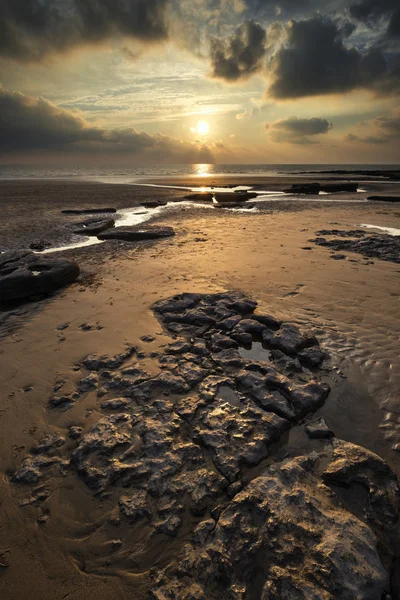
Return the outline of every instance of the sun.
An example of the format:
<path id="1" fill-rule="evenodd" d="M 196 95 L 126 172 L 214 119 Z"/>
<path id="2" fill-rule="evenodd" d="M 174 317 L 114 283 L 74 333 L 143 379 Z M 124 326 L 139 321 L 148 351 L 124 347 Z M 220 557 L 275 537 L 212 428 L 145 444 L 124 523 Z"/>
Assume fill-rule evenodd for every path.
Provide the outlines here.
<path id="1" fill-rule="evenodd" d="M 209 132 L 209 126 L 207 122 L 205 121 L 199 121 L 197 125 L 197 130 L 198 134 L 203 135 L 207 135 Z"/>

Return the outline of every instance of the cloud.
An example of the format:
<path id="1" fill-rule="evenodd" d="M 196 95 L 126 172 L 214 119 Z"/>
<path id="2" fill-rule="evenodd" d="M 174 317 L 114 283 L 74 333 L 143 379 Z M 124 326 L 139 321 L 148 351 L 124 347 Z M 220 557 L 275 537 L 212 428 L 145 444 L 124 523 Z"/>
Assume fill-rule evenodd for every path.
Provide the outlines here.
<path id="1" fill-rule="evenodd" d="M 147 162 L 153 160 L 157 162 L 210 163 L 214 160 L 211 148 L 201 142 L 197 144 L 185 142 L 160 134 L 151 135 L 131 128 L 124 128 L 109 130 L 90 125 L 87 121 L 77 114 L 60 108 L 43 98 L 36 98 L 16 92 L 11 92 L 0 86 L 0 155 L 15 153 L 21 154 L 39 150 L 50 152 L 56 151 L 99 154 L 125 154 Z"/>
<path id="2" fill-rule="evenodd" d="M 253 21 L 247 21 L 238 27 L 233 35 L 227 40 L 219 38 L 213 38 L 211 42 L 210 55 L 212 69 L 211 76 L 229 81 L 235 81 L 248 78 L 262 68 L 262 61 L 266 53 L 266 31 L 260 24 Z"/>
<path id="3" fill-rule="evenodd" d="M 378 20 L 382 20 L 387 21 L 386 37 L 390 40 L 400 38 L 400 9 L 398 0 L 363 0 L 360 2 L 354 3 L 350 5 L 350 13 L 352 17 L 367 24 L 372 28 L 375 28 Z"/>
<path id="4" fill-rule="evenodd" d="M 265 124 L 265 128 L 270 131 L 270 136 L 273 142 L 283 142 L 295 144 L 307 144 L 318 143 L 317 141 L 309 138 L 310 137 L 316 136 L 328 133 L 333 126 L 328 120 L 316 117 L 304 118 L 298 118 L 293 116 L 276 121 L 271 124 Z"/>
<path id="5" fill-rule="evenodd" d="M 400 77 L 396 69 L 389 70 L 387 61 L 380 48 L 371 48 L 362 53 L 357 48 L 345 46 L 345 39 L 354 31 L 354 27 L 348 23 L 341 25 L 327 18 L 317 16 L 311 19 L 300 21 L 293 21 L 288 25 L 287 41 L 269 61 L 273 82 L 268 91 L 271 97 L 286 99 L 346 92 L 360 88 L 369 88 L 382 93 L 390 93 L 398 90 L 400 86 Z"/>
<path id="6" fill-rule="evenodd" d="M 380 116 L 359 124 L 359 133 L 356 134 L 352 133 L 348 134 L 346 139 L 353 142 L 356 141 L 372 144 L 383 144 L 400 141 L 400 110 L 396 110 L 389 116 Z"/>
<path id="7" fill-rule="evenodd" d="M 169 0 L 11 0 L 0 0 L 0 55 L 23 61 L 37 61 L 49 53 L 64 51 L 78 45 L 98 43 L 118 35 L 136 39 L 144 43 L 156 42 L 167 38 L 167 11 Z"/>

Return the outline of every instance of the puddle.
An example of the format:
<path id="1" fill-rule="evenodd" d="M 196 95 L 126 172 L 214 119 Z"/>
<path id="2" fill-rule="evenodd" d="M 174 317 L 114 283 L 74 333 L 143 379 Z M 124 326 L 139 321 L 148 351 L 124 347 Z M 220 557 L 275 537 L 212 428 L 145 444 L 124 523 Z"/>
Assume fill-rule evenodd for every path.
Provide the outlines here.
<path id="1" fill-rule="evenodd" d="M 271 351 L 263 347 L 260 342 L 253 342 L 251 349 L 248 349 L 243 347 L 239 348 L 239 353 L 241 357 L 247 360 L 269 362 L 271 361 Z"/>
<path id="2" fill-rule="evenodd" d="M 395 237 L 400 236 L 400 229 L 392 228 L 388 227 L 384 227 L 368 224 L 362 224 L 358 226 L 361 227 L 371 229 L 375 229 L 386 233 Z"/>
<path id="3" fill-rule="evenodd" d="M 216 398 L 225 401 L 236 407 L 240 408 L 244 407 L 236 391 L 231 388 L 227 386 L 221 386 L 218 391 Z"/>

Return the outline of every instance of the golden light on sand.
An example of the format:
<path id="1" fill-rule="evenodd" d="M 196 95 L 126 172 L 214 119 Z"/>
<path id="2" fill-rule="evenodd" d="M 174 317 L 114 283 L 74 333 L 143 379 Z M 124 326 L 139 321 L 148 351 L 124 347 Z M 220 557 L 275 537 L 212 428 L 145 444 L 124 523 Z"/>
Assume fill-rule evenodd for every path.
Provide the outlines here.
<path id="1" fill-rule="evenodd" d="M 198 134 L 203 135 L 207 135 L 209 132 L 209 126 L 207 122 L 205 121 L 199 121 L 197 125 L 197 130 Z"/>

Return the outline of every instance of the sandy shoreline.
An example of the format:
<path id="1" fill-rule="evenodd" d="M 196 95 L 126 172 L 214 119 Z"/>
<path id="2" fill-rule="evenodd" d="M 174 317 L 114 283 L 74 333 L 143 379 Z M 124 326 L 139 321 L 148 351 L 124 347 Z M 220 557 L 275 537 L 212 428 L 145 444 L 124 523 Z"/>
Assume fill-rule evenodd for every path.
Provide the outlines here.
<path id="1" fill-rule="evenodd" d="M 182 292 L 211 293 L 237 289 L 258 302 L 260 310 L 315 332 L 337 371 L 323 374 L 333 391 L 316 416 L 324 416 L 338 438 L 364 446 L 384 458 L 400 477 L 399 432 L 400 407 L 399 308 L 399 264 L 369 259 L 348 252 L 346 260 L 332 260 L 330 250 L 309 243 L 319 229 L 353 229 L 364 223 L 400 229 L 400 208 L 386 203 L 340 204 L 289 200 L 251 214 L 193 208 L 166 213 L 157 223 L 174 226 L 176 238 L 141 245 L 115 242 L 64 253 L 81 263 L 83 279 L 38 305 L 12 309 L 2 316 L 0 333 L 12 333 L 0 340 L 1 384 L 0 424 L 3 432 L 0 441 L 1 550 L 10 549 L 10 566 L 0 574 L 0 592 L 6 600 L 61 598 L 81 599 L 94 592 L 100 600 L 146 598 L 151 579 L 150 567 L 166 565 L 190 536 L 188 530 L 172 541 L 167 550 L 156 548 L 132 569 L 128 562 L 114 562 L 106 547 L 117 533 L 105 521 L 115 496 L 99 501 L 73 472 L 54 482 L 46 508 L 51 516 L 44 526 L 37 523 L 38 507 L 19 507 L 21 495 L 10 482 L 9 475 L 18 469 L 30 448 L 47 432 L 64 433 L 70 425 L 81 425 L 86 431 L 101 415 L 96 396 L 88 394 L 68 412 L 49 411 L 47 405 L 56 381 L 67 380 L 68 392 L 80 376 L 72 367 L 86 355 L 96 353 L 112 355 L 122 351 L 125 343 L 134 344 L 147 354 L 140 366 L 155 373 L 155 361 L 148 356 L 172 341 L 154 317 L 150 307 L 156 302 Z M 0 227 L 1 248 L 15 247 L 45 236 L 52 244 L 65 240 L 65 220 L 59 212 L 65 208 L 110 204 L 118 209 L 136 206 L 142 201 L 154 198 L 168 200 L 182 197 L 182 191 L 128 186 L 55 182 L 0 182 L 0 194 L 3 218 Z M 323 441 L 307 439 L 302 425 L 290 432 L 273 452 L 295 455 L 322 448 Z M 284 179 L 268 180 L 269 189 L 281 190 L 288 183 Z M 369 183 L 366 195 L 378 191 L 388 184 Z M 79 328 L 84 322 L 102 327 L 87 332 Z M 150 345 L 140 340 L 145 334 L 156 338 Z M 224 183 L 238 184 L 238 178 L 224 179 Z M 221 184 L 214 176 L 206 185 Z M 57 327 L 68 322 L 68 328 L 62 331 Z M 184 180 L 189 186 L 199 179 Z"/>

